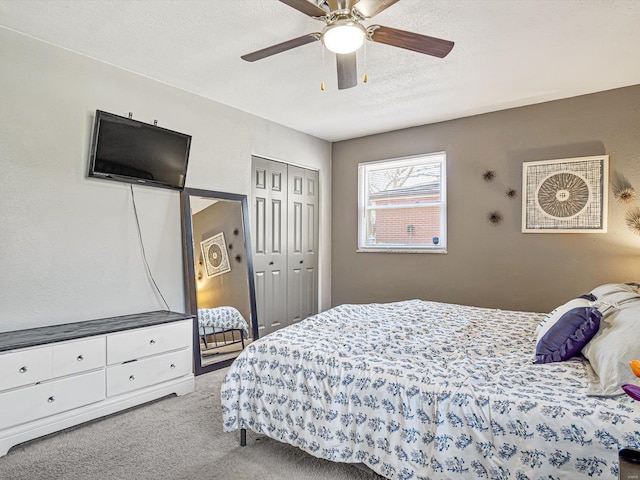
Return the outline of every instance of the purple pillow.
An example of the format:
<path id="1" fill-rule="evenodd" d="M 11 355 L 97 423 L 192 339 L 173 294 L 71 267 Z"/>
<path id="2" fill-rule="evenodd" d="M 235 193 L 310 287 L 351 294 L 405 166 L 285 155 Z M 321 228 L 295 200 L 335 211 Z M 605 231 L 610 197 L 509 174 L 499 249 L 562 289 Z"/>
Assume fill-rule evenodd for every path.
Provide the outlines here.
<path id="1" fill-rule="evenodd" d="M 582 349 L 594 336 L 598 331 L 602 314 L 596 307 L 576 307 L 563 314 L 558 320 L 544 335 L 537 343 L 534 363 L 538 364 L 565 361 L 578 354 Z"/>

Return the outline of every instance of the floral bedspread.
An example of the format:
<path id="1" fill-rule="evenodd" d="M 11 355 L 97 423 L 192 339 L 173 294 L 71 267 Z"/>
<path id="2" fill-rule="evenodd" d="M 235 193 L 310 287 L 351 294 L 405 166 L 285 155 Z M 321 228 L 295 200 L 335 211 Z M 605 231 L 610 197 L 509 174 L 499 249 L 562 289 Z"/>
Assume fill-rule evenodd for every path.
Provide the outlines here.
<path id="1" fill-rule="evenodd" d="M 201 329 L 205 327 L 211 327 L 214 333 L 221 333 L 230 330 L 240 330 L 244 339 L 248 338 L 248 324 L 241 314 L 236 308 L 227 306 L 222 307 L 198 309 L 197 314 L 199 325 Z"/>
<path id="2" fill-rule="evenodd" d="M 339 462 L 362 463 L 391 480 L 486 479 L 546 480 L 599 478 L 618 479 L 618 447 L 640 447 L 640 404 L 625 396 L 613 398 L 586 397 L 588 364 L 583 360 L 537 365 L 532 363 L 535 346 L 535 328 L 544 315 L 412 300 L 398 303 L 339 306 L 271 334 L 249 345 L 231 366 L 221 389 L 224 431 L 246 428 L 298 447 L 315 456 Z"/>

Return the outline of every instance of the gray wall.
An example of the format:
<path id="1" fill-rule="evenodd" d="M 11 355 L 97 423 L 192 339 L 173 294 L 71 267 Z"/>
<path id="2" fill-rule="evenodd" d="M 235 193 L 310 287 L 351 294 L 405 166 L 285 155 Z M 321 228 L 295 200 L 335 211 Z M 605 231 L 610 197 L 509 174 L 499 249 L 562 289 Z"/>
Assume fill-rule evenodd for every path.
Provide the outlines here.
<path id="1" fill-rule="evenodd" d="M 161 126 L 193 135 L 187 182 L 189 187 L 245 194 L 250 194 L 252 154 L 300 164 L 320 171 L 321 199 L 321 308 L 326 308 L 330 301 L 330 143 L 318 139 L 175 88 L 16 33 L 0 27 L 0 281 L 0 331 L 77 321 L 165 308 L 146 277 L 139 246 L 128 184 L 86 178 L 93 118 L 96 108 L 123 115 L 133 111 L 134 118 L 151 123 L 156 118 Z M 185 311 L 183 276 L 179 192 L 136 186 L 136 198 L 149 266 L 172 311 Z"/>
<path id="2" fill-rule="evenodd" d="M 640 85 L 621 89 L 450 121 L 340 142 L 333 145 L 332 296 L 332 304 L 391 301 L 413 298 L 518 310 L 548 311 L 557 305 L 602 283 L 640 280 L 640 237 L 630 232 L 625 225 L 625 215 L 630 206 L 617 205 L 610 187 L 608 234 L 521 234 L 522 162 L 529 161 L 609 154 L 611 178 L 622 174 L 640 192 Z M 357 253 L 357 164 L 362 162 L 436 151 L 447 151 L 448 185 L 448 255 Z M 504 221 L 493 227 L 486 220 L 487 213 L 495 209 L 503 213 Z M 481 179 L 484 169 L 494 169 L 498 177 L 491 184 Z M 505 199 L 504 190 L 510 186 L 519 190 L 515 200 Z"/>

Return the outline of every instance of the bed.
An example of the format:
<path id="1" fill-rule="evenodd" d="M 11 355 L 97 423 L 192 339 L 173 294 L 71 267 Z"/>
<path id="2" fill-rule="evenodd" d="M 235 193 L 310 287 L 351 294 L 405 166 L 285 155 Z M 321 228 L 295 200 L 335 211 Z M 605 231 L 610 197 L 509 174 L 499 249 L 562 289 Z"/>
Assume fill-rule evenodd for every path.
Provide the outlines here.
<path id="1" fill-rule="evenodd" d="M 556 311 L 546 315 L 413 300 L 394 303 L 339 306 L 273 333 L 249 345 L 229 369 L 221 389 L 224 431 L 247 429 L 290 444 L 313 455 L 333 461 L 363 464 L 386 478 L 426 480 L 447 479 L 555 479 L 617 478 L 619 447 L 640 448 L 640 406 L 626 395 L 587 396 L 587 389 L 597 378 L 589 363 L 581 356 L 560 362 L 533 364 L 537 332 Z"/>
<path id="2" fill-rule="evenodd" d="M 244 340 L 248 338 L 248 325 L 245 319 L 236 308 L 227 306 L 212 308 L 204 308 L 198 309 L 197 314 L 199 329 L 199 333 L 203 346 L 201 350 L 211 352 L 213 350 L 230 345 L 241 343 L 243 350 L 245 345 Z"/>

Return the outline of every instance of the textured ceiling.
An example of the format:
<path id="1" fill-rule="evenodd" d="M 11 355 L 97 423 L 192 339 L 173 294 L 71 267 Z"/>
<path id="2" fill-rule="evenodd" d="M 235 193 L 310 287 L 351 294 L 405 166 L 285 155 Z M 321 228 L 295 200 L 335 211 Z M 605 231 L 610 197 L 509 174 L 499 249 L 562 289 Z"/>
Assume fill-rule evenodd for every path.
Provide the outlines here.
<path id="1" fill-rule="evenodd" d="M 640 0 L 402 0 L 364 24 L 375 23 L 455 41 L 456 45 L 447 58 L 439 59 L 369 41 L 366 58 L 368 82 L 346 90 L 337 90 L 334 54 L 325 54 L 324 78 L 326 91 L 319 90 L 323 75 L 321 47 L 319 41 L 251 64 L 240 59 L 240 55 L 318 30 L 324 25 L 275 0 L 0 0 L 0 25 L 105 62 L 135 72 L 327 140 L 335 141 L 640 83 Z M 363 55 L 358 56 L 359 73 L 363 72 Z"/>

